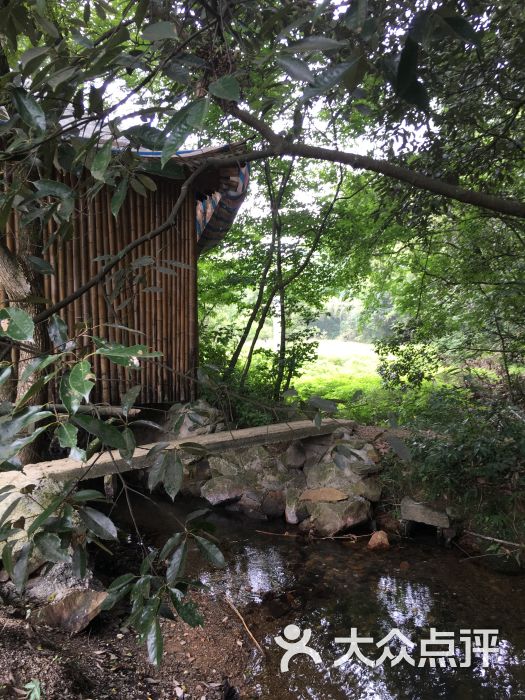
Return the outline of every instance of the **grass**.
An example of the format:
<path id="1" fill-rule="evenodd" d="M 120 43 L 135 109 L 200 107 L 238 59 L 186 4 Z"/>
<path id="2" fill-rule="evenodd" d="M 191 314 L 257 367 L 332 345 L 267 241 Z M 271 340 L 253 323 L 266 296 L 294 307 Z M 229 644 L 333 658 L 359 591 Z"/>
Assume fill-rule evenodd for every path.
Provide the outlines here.
<path id="1" fill-rule="evenodd" d="M 305 366 L 302 376 L 294 381 L 294 387 L 303 399 L 314 396 L 344 401 L 340 408 L 340 415 L 366 424 L 387 425 L 393 416 L 401 426 L 413 422 L 428 403 L 430 395 L 437 388 L 435 383 L 427 382 L 420 389 L 392 390 L 384 388 L 377 372 L 378 358 L 371 344 L 347 341 L 331 340 L 321 340 L 319 346 L 317 360 Z"/>
<path id="2" fill-rule="evenodd" d="M 294 381 L 294 385 L 300 394 L 315 393 L 327 398 L 349 400 L 358 390 L 367 391 L 380 389 L 381 385 L 380 378 L 376 371 L 378 359 L 371 344 L 333 340 L 321 340 L 319 346 L 317 360 L 305 366 L 302 376 Z"/>

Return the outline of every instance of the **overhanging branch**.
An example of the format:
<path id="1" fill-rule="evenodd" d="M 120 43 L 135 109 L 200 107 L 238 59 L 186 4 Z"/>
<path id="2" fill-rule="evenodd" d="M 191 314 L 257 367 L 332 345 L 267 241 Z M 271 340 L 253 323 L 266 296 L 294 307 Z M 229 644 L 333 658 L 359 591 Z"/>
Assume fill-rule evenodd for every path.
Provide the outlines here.
<path id="1" fill-rule="evenodd" d="M 259 133 L 279 154 L 302 157 L 347 165 L 353 168 L 374 172 L 423 190 L 457 201 L 492 211 L 501 214 L 525 219 L 525 203 L 518 201 L 464 188 L 387 161 L 376 159 L 368 156 L 288 141 L 277 134 L 263 121 L 234 105 L 228 104 L 228 112 L 233 116 Z"/>

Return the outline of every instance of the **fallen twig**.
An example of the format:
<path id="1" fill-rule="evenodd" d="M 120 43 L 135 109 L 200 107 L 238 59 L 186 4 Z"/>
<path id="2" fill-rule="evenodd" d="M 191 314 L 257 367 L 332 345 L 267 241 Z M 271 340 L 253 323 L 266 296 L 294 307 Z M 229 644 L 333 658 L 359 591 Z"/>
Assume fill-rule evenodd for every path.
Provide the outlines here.
<path id="1" fill-rule="evenodd" d="M 226 595 L 225 599 L 228 605 L 234 612 L 240 620 L 247 633 L 252 641 L 263 657 L 266 656 L 265 652 L 256 639 L 248 627 L 243 617 L 239 611 L 234 604 L 230 600 Z"/>
<path id="2" fill-rule="evenodd" d="M 464 530 L 464 534 L 470 535 L 481 539 L 493 542 L 504 545 L 521 548 L 525 548 L 525 543 L 518 543 L 509 541 L 487 536 L 481 534 L 466 530 Z"/>

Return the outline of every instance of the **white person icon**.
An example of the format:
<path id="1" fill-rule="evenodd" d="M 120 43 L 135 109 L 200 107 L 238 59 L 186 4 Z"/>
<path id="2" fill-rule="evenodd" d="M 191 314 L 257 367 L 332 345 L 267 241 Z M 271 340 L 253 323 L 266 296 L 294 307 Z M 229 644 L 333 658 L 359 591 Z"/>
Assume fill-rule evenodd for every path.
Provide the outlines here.
<path id="1" fill-rule="evenodd" d="M 302 654 L 309 656 L 316 664 L 323 663 L 319 653 L 307 645 L 311 638 L 312 633 L 311 629 L 305 629 L 301 637 L 301 630 L 296 624 L 291 624 L 286 626 L 283 632 L 284 638 L 280 636 L 274 638 L 275 642 L 286 651 L 281 660 L 280 667 L 281 672 L 287 672 L 289 669 L 289 662 L 294 656 Z"/>

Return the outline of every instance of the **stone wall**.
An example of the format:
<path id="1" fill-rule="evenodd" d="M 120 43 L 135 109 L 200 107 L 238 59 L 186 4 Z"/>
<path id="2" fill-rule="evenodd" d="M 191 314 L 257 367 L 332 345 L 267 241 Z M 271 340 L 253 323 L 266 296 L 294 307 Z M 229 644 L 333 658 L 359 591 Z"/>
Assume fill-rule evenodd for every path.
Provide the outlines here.
<path id="1" fill-rule="evenodd" d="M 219 455 L 214 455 L 188 466 L 188 478 L 183 488 L 189 493 L 202 496 L 213 506 L 221 506 L 260 520 L 283 517 L 287 523 L 298 525 L 301 530 L 325 536 L 331 536 L 350 527 L 367 522 L 371 517 L 371 505 L 381 498 L 381 485 L 377 475 L 381 469 L 378 454 L 372 445 L 361 440 L 350 431 L 341 429 L 330 435 L 306 438 L 299 441 L 227 451 Z"/>

